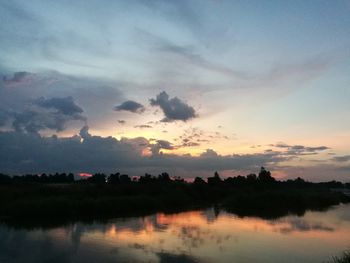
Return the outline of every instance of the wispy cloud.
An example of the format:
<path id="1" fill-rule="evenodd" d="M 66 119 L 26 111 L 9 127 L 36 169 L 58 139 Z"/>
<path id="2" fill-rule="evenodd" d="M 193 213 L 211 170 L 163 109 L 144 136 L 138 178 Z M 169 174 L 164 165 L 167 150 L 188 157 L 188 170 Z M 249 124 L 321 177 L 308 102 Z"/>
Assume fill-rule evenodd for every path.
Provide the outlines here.
<path id="1" fill-rule="evenodd" d="M 332 158 L 333 161 L 340 162 L 346 162 L 350 161 L 350 155 L 346 155 L 342 156 L 336 156 Z"/>
<path id="2" fill-rule="evenodd" d="M 231 68 L 226 66 L 221 65 L 218 63 L 213 62 L 198 53 L 198 49 L 196 47 L 189 45 L 180 45 L 173 42 L 167 39 L 142 30 L 138 30 L 138 37 L 142 36 L 145 41 L 149 42 L 152 50 L 168 56 L 172 56 L 176 59 L 178 59 L 181 63 L 194 66 L 214 73 L 218 73 L 229 77 L 241 79 L 246 79 L 248 76 L 248 74 Z"/>
<path id="3" fill-rule="evenodd" d="M 148 129 L 153 128 L 153 126 L 145 124 L 141 124 L 143 125 L 135 125 L 134 128 L 139 128 L 144 129 L 144 128 Z"/>

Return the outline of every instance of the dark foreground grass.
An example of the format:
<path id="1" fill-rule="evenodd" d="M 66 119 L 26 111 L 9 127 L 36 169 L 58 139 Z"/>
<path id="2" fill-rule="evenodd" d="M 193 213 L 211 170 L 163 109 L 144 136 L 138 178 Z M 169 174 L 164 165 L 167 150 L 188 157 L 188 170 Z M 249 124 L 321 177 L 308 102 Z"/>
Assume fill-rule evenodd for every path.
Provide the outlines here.
<path id="1" fill-rule="evenodd" d="M 350 263 L 350 251 L 345 251 L 341 256 L 337 256 L 333 257 L 331 261 L 328 261 L 328 263 Z"/>

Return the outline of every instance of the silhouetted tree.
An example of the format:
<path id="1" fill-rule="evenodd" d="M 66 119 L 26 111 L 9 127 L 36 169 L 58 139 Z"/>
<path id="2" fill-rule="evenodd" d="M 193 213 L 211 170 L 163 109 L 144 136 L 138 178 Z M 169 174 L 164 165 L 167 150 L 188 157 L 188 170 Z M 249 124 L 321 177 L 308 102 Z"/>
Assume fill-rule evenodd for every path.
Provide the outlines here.
<path id="1" fill-rule="evenodd" d="M 152 179 L 152 175 L 147 173 L 146 172 L 144 176 L 140 176 L 139 181 L 139 183 L 143 184 L 145 183 L 149 183 L 155 180 Z"/>
<path id="2" fill-rule="evenodd" d="M 246 177 L 240 175 L 233 177 L 229 177 L 224 180 L 225 183 L 236 187 L 241 187 L 245 185 L 246 185 L 247 181 Z"/>
<path id="3" fill-rule="evenodd" d="M 215 172 L 213 177 L 208 177 L 208 184 L 211 185 L 216 185 L 221 183 L 222 181 L 217 171 Z"/>
<path id="4" fill-rule="evenodd" d="M 270 171 L 268 171 L 263 167 L 261 167 L 261 169 L 259 173 L 258 179 L 260 182 L 267 183 L 275 182 L 276 181 L 271 175 Z"/>
<path id="5" fill-rule="evenodd" d="M 10 176 L 4 174 L 0 174 L 0 184 L 8 184 L 12 182 L 12 181 Z"/>
<path id="6" fill-rule="evenodd" d="M 109 178 L 108 176 L 108 183 L 111 184 L 119 184 L 120 182 L 120 177 L 119 179 L 120 174 L 119 172 L 114 174 L 110 174 Z"/>
<path id="7" fill-rule="evenodd" d="M 95 174 L 88 178 L 87 179 L 88 182 L 96 184 L 104 184 L 106 181 L 106 175 L 101 173 L 96 173 L 98 174 Z"/>
<path id="8" fill-rule="evenodd" d="M 161 173 L 163 174 L 158 175 L 158 181 L 163 182 L 167 182 L 165 183 L 171 182 L 171 180 L 169 174 L 165 172 Z"/>
<path id="9" fill-rule="evenodd" d="M 255 174 L 251 173 L 253 174 L 248 174 L 246 177 L 248 183 L 251 184 L 255 183 L 257 181 L 257 177 L 256 174 Z"/>
<path id="10" fill-rule="evenodd" d="M 175 176 L 174 178 L 174 182 L 180 183 L 184 183 L 186 181 L 184 179 L 179 176 Z"/>
<path id="11" fill-rule="evenodd" d="M 44 173 L 40 175 L 40 181 L 43 183 L 48 183 L 49 182 L 49 178 L 47 174 L 45 173 Z"/>
<path id="12" fill-rule="evenodd" d="M 197 177 L 195 178 L 193 183 L 196 184 L 202 184 L 202 185 L 207 183 L 200 177 Z"/>
<path id="13" fill-rule="evenodd" d="M 74 174 L 73 173 L 69 173 L 67 176 L 67 182 L 70 183 L 74 182 L 75 181 L 74 176 Z"/>
<path id="14" fill-rule="evenodd" d="M 126 174 L 122 174 L 122 176 L 121 174 L 119 178 L 120 182 L 120 183 L 124 184 L 129 183 L 131 182 L 131 178 Z"/>

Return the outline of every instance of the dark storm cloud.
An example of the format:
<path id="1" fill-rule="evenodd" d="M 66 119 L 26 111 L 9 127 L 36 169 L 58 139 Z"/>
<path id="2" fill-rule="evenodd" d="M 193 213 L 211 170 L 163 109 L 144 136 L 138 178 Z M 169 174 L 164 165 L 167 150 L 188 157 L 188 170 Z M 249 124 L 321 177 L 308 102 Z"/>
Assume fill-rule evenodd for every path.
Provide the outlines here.
<path id="1" fill-rule="evenodd" d="M 8 115 L 7 111 L 3 110 L 0 109 L 0 127 L 5 125 L 7 120 L 8 120 Z"/>
<path id="2" fill-rule="evenodd" d="M 78 120 L 85 121 L 83 114 L 83 109 L 75 103 L 73 97 L 67 95 L 63 97 L 57 96 L 52 96 L 51 90 L 60 91 L 64 90 L 63 86 L 58 89 L 52 86 L 55 82 L 59 80 L 59 77 L 63 78 L 63 76 L 58 74 L 38 74 L 23 71 L 16 72 L 11 75 L 5 76 L 0 84 L 0 125 L 6 129 L 13 129 L 19 132 L 29 132 L 36 133 L 42 130 L 49 129 L 57 131 L 61 131 L 65 129 L 68 122 Z M 49 98 L 42 97 L 48 95 Z M 69 89 L 73 91 L 76 89 Z"/>
<path id="3" fill-rule="evenodd" d="M 46 72 L 27 73 L 18 75 L 17 73 L 11 74 L 2 74 L 9 76 L 5 78 L 18 80 L 15 84 L 10 85 L 0 80 L 0 126 L 6 124 L 6 128 L 10 128 L 11 123 L 9 119 L 17 118 L 19 123 L 25 123 L 26 118 L 36 119 L 34 122 L 43 122 L 48 123 L 52 121 L 47 118 L 51 117 L 56 118 L 57 122 L 61 124 L 60 118 L 67 125 L 70 119 L 82 119 L 82 109 L 84 109 L 84 116 L 89 116 L 89 124 L 100 127 L 106 127 L 108 123 L 115 122 L 115 113 L 110 109 L 114 107 L 116 102 L 126 100 L 119 88 L 125 84 L 117 82 L 112 83 L 104 80 L 85 77 L 78 77 L 71 75 L 67 75 L 54 71 L 44 71 Z M 65 127 L 78 129 L 76 123 L 71 123 Z M 61 130 L 66 125 L 56 125 L 55 130 Z M 27 79 L 29 74 L 31 80 L 21 81 L 24 75 Z M 44 112 L 51 114 L 41 114 Z M 43 126 L 52 126 L 52 124 Z M 4 69 L 3 72 L 8 72 Z"/>
<path id="4" fill-rule="evenodd" d="M 193 107 L 190 106 L 178 98 L 176 97 L 169 99 L 169 95 L 164 91 L 157 95 L 156 99 L 150 99 L 150 102 L 152 106 L 159 106 L 162 110 L 165 116 L 165 118 L 161 121 L 165 122 L 169 122 L 178 120 L 185 121 L 189 120 L 196 117 L 196 113 Z"/>
<path id="5" fill-rule="evenodd" d="M 34 79 L 36 75 L 29 72 L 21 71 L 23 72 L 15 72 L 12 77 L 5 76 L 3 77 L 3 81 L 5 84 L 6 85 L 11 85 L 23 83 L 28 83 Z"/>
<path id="6" fill-rule="evenodd" d="M 144 106 L 141 104 L 131 100 L 128 100 L 119 105 L 114 107 L 114 110 L 117 111 L 127 111 L 135 113 L 140 113 L 144 111 Z"/>
<path id="7" fill-rule="evenodd" d="M 65 115 L 73 115 L 80 114 L 84 111 L 77 105 L 76 105 L 72 97 L 58 98 L 53 98 L 47 99 L 43 97 L 41 97 L 35 101 L 35 104 L 43 108 L 52 109 L 54 109 L 61 113 Z"/>
<path id="8" fill-rule="evenodd" d="M 13 114 L 14 119 L 12 125 L 14 129 L 18 132 L 27 132 L 36 133 L 44 129 L 52 129 L 58 131 L 63 131 L 64 127 L 65 120 L 60 118 L 60 116 L 56 115 L 49 116 L 50 114 L 34 111 L 28 111 L 30 110 L 22 112 Z"/>
<path id="9" fill-rule="evenodd" d="M 59 131 L 63 131 L 66 127 L 67 122 L 77 120 L 84 121 L 87 119 L 82 115 L 83 111 L 78 105 L 76 105 L 72 97 L 58 98 L 54 98 L 46 99 L 42 96 L 41 98 L 34 100 L 31 106 L 24 110 L 20 112 L 13 112 L 9 113 L 9 117 L 13 119 L 12 126 L 17 132 L 27 132 L 36 133 L 40 131 L 45 129 L 49 129 Z"/>
<path id="10" fill-rule="evenodd" d="M 64 138 L 60 138 L 56 136 L 44 137 L 38 134 L 30 133 L 8 132 L 0 132 L 0 167 L 2 167 L 2 171 L 14 172 L 67 171 L 100 171 L 105 170 L 110 171 L 119 167 L 132 167 L 134 163 L 140 163 L 141 156 L 137 148 L 143 140 L 135 142 L 119 140 L 112 137 L 104 137 L 94 136 L 89 133 L 87 125 L 81 129 L 80 135 Z"/>
<path id="11" fill-rule="evenodd" d="M 81 172 L 111 172 L 119 169 L 134 175 L 146 172 L 156 172 L 167 171 L 175 174 L 178 169 L 189 172 L 198 171 L 210 173 L 214 170 L 247 169 L 257 169 L 262 165 L 270 165 L 287 159 L 277 153 L 267 153 L 240 155 L 231 155 L 221 156 L 212 150 L 208 150 L 200 156 L 196 157 L 188 155 L 178 156 L 180 155 L 160 153 L 162 149 L 172 150 L 176 148 L 170 141 L 160 140 L 151 141 L 142 137 L 117 139 L 112 137 L 104 137 L 91 135 L 86 125 L 81 129 L 80 134 L 70 137 L 60 138 L 56 136 L 45 137 L 37 133 L 27 133 L 12 131 L 0 132 L 0 166 L 3 173 L 28 173 L 66 171 Z M 147 157 L 143 155 L 145 149 L 153 154 Z"/>

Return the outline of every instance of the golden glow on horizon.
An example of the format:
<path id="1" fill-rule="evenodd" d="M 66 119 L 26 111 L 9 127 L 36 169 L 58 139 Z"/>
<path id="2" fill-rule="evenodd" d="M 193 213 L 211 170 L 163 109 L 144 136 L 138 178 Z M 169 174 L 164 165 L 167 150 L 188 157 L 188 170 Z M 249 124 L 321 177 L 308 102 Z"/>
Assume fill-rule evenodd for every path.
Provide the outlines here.
<path id="1" fill-rule="evenodd" d="M 168 127 L 168 132 L 164 133 L 161 129 L 139 129 L 123 126 L 121 127 L 122 133 L 118 132 L 111 132 L 107 129 L 103 130 L 97 130 L 93 129 L 89 130 L 90 135 L 97 136 L 107 137 L 114 133 L 114 138 L 121 140 L 122 138 L 131 139 L 142 137 L 149 140 L 150 144 L 156 143 L 156 140 L 165 140 L 171 142 L 175 149 L 159 149 L 164 154 L 172 154 L 180 156 L 191 155 L 189 156 L 198 157 L 208 149 L 212 149 L 220 155 L 223 156 L 237 154 L 237 155 L 264 154 L 266 150 L 282 152 L 286 150 L 281 148 L 276 148 L 269 145 L 276 143 L 267 137 L 263 137 L 270 143 L 263 143 L 255 138 L 254 139 L 243 136 L 242 138 L 238 135 L 239 140 L 235 138 L 228 139 L 221 137 L 208 142 L 201 142 L 200 145 L 188 147 L 181 146 L 181 140 L 179 136 L 183 135 L 183 128 L 175 126 Z M 342 165 L 330 162 L 332 157 L 329 153 L 334 152 L 333 145 L 337 150 L 339 155 L 347 155 L 350 144 L 345 142 L 350 141 L 349 134 L 342 133 L 329 136 L 326 141 L 322 136 L 315 136 L 312 140 L 303 138 L 298 135 L 289 138 L 289 140 L 281 140 L 282 142 L 291 145 L 319 146 L 324 145 L 330 147 L 331 149 L 321 152 L 316 155 L 301 155 L 296 158 L 292 158 L 279 163 L 270 168 L 274 171 L 274 177 L 281 179 L 291 176 L 294 178 L 298 176 L 305 177 L 305 171 L 301 168 L 309 168 L 313 169 L 315 165 L 315 160 L 321 161 L 325 164 Z M 293 174 L 278 169 L 279 166 L 294 167 L 301 167 L 298 171 L 293 170 Z M 151 149 L 142 149 L 141 155 L 146 157 L 152 155 Z M 73 136 L 66 131 L 59 134 L 68 137 Z M 247 171 L 236 171 L 235 174 L 243 174 Z M 78 130 L 75 134 L 79 134 Z M 223 130 L 220 131 L 225 134 Z M 255 143 L 248 143 L 250 141 Z M 233 175 L 231 172 L 229 176 Z"/>

